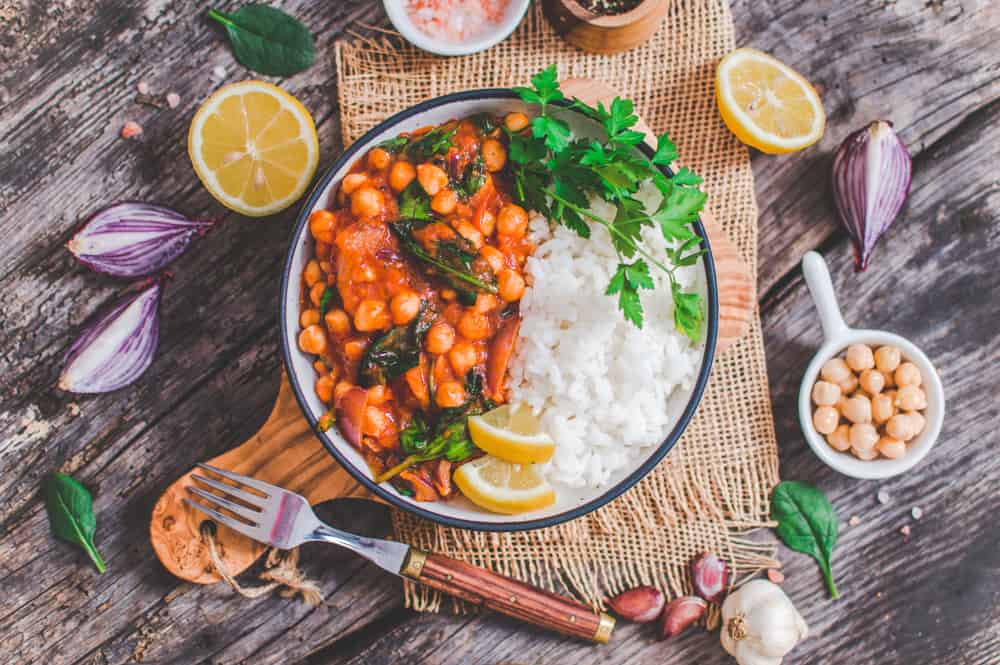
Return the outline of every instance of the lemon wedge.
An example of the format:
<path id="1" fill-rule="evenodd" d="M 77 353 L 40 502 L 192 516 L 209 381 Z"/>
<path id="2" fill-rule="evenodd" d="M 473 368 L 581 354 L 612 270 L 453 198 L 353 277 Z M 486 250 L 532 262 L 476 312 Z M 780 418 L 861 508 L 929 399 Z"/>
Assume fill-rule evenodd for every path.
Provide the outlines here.
<path id="1" fill-rule="evenodd" d="M 266 216 L 283 210 L 299 199 L 309 185 L 317 167 L 319 152 L 316 130 L 312 117 L 298 100 L 274 85 L 261 81 L 251 80 L 228 85 L 216 91 L 196 112 L 189 129 L 188 152 L 197 175 L 209 192 L 223 205 L 244 215 L 255 217 Z"/>
<path id="2" fill-rule="evenodd" d="M 540 474 L 536 466 L 509 463 L 491 456 L 485 456 L 461 465 L 453 476 L 455 484 L 469 500 L 481 507 L 493 512 L 505 514 L 516 514 L 539 509 L 553 504 L 556 498 L 554 490 Z"/>
<path id="3" fill-rule="evenodd" d="M 524 464 L 547 462 L 552 456 L 555 449 L 555 443 L 548 435 L 540 431 L 540 424 L 530 408 L 525 405 L 503 405 L 482 415 L 472 416 L 468 419 L 469 434 L 476 446 L 493 456 L 508 462 Z"/>
<path id="4" fill-rule="evenodd" d="M 716 90 L 719 109 L 724 122 L 741 142 L 770 154 L 786 153 L 801 150 L 817 142 L 824 135 L 825 115 L 820 98 L 813 86 L 800 74 L 780 61 L 765 53 L 751 48 L 740 48 L 722 58 L 717 70 Z"/>

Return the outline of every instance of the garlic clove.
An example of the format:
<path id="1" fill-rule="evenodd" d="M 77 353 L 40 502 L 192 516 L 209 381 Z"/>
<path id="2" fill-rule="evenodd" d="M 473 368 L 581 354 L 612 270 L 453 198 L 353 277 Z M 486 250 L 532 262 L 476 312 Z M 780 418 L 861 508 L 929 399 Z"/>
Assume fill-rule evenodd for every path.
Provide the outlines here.
<path id="1" fill-rule="evenodd" d="M 709 552 L 704 552 L 692 561 L 692 578 L 695 589 L 700 596 L 711 603 L 717 601 L 724 591 L 728 580 L 728 570 L 726 564 L 714 554 Z"/>
<path id="2" fill-rule="evenodd" d="M 636 622 L 651 622 L 661 615 L 665 602 L 665 597 L 661 591 L 651 586 L 639 586 L 618 595 L 608 601 L 609 605 L 614 612 L 625 619 Z"/>
<path id="3" fill-rule="evenodd" d="M 668 639 L 681 633 L 691 625 L 701 619 L 707 610 L 708 604 L 704 599 L 696 596 L 683 596 L 672 601 L 664 607 L 661 619 L 661 639 Z"/>

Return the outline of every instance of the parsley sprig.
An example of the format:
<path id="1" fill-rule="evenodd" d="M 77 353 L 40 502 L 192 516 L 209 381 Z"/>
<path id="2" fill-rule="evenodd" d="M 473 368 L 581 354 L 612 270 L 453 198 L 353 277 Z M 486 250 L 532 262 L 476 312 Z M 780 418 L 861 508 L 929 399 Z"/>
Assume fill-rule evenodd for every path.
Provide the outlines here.
<path id="1" fill-rule="evenodd" d="M 532 86 L 512 88 L 524 101 L 539 106 L 539 115 L 531 120 L 530 131 L 510 134 L 509 156 L 514 182 L 514 194 L 521 204 L 563 224 L 584 238 L 590 238 L 590 221 L 608 230 L 619 262 L 605 294 L 618 296 L 618 306 L 626 319 L 641 329 L 645 315 L 638 292 L 654 288 L 650 264 L 668 274 L 673 299 L 675 328 L 693 340 L 700 339 L 704 313 L 701 295 L 683 290 L 676 277 L 676 268 L 693 265 L 703 253 L 699 238 L 690 227 L 705 203 L 706 195 L 697 188 L 703 180 L 685 166 L 669 178 L 658 167 L 670 165 L 677 157 L 676 146 L 665 133 L 658 136 L 656 150 L 651 160 L 634 150 L 646 136 L 633 128 L 638 121 L 632 100 L 616 97 L 607 108 L 600 102 L 594 107 L 574 98 L 568 107 L 601 124 L 607 137 L 603 141 L 573 136 L 568 124 L 555 114 L 567 104 L 558 82 L 555 64 L 532 76 Z M 669 245 L 664 257 L 657 257 L 642 244 L 642 227 L 658 227 Z M 651 214 L 635 196 L 642 182 L 651 181 L 662 193 L 662 202 Z M 615 219 L 608 221 L 589 210 L 591 197 L 598 197 L 616 206 Z"/>

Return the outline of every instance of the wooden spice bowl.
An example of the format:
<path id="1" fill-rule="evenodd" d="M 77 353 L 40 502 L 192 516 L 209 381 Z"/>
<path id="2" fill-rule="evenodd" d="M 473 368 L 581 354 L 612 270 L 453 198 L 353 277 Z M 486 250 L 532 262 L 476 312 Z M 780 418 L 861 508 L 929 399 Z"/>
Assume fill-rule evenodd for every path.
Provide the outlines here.
<path id="1" fill-rule="evenodd" d="M 643 0 L 638 6 L 622 14 L 602 15 L 593 13 L 584 7 L 576 0 L 542 0 L 543 11 L 556 32 L 571 44 L 585 51 L 602 54 L 614 54 L 634 48 L 648 40 L 661 24 L 669 7 L 669 0 Z"/>

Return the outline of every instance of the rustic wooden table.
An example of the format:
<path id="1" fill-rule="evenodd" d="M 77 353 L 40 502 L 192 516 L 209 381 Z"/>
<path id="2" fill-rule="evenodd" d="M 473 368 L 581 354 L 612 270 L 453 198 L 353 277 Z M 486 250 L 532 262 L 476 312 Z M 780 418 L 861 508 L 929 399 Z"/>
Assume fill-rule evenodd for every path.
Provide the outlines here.
<path id="1" fill-rule="evenodd" d="M 162 490 L 195 462 L 230 448 L 254 432 L 268 414 L 278 386 L 277 284 L 294 209 L 265 222 L 226 215 L 228 221 L 177 264 L 163 307 L 164 330 L 157 361 L 138 385 L 111 395 L 74 399 L 54 389 L 63 353 L 80 322 L 122 287 L 76 266 L 62 246 L 79 219 L 97 207 L 119 199 L 166 201 L 195 216 L 223 213 L 198 183 L 187 161 L 185 137 L 192 112 L 215 86 L 213 67 L 226 67 L 228 81 L 245 77 L 220 36 L 193 0 L 124 2 L 0 0 L 0 224 L 0 642 L 0 661 L 7 663 L 436 663 L 730 663 L 714 636 L 694 630 L 669 645 L 655 641 L 648 629 L 622 624 L 611 647 L 592 647 L 523 627 L 496 616 L 417 615 L 404 608 L 398 580 L 334 548 L 306 547 L 303 568 L 320 581 L 329 603 L 314 609 L 273 596 L 249 601 L 220 586 L 181 585 L 161 568 L 146 541 L 150 509 Z M 754 155 L 761 228 L 759 290 L 784 478 L 807 479 L 827 491 L 845 524 L 834 565 L 843 598 L 829 601 L 812 560 L 782 549 L 788 589 L 811 626 L 812 636 L 789 657 L 788 663 L 1000 663 L 1000 534 L 993 522 L 1000 509 L 1000 464 L 997 447 L 1000 305 L 1000 6 L 993 0 L 737 0 L 733 6 L 739 44 L 760 47 L 793 64 L 819 86 L 830 118 L 821 146 L 787 158 Z M 830 263 L 849 323 L 897 331 L 923 347 L 942 372 L 949 413 L 938 447 L 916 471 L 887 482 L 857 482 L 829 471 L 805 447 L 793 408 L 799 375 L 819 340 L 818 326 L 797 263 L 807 249 L 821 250 Z M 914 155 L 913 188 L 903 218 L 884 238 L 867 273 L 853 273 L 849 241 L 834 219 L 826 185 L 832 151 L 847 132 L 875 118 L 891 118 Z M 74 474 L 96 491 L 97 539 L 111 570 L 99 577 L 78 550 L 50 537 L 38 487 L 44 474 L 57 468 Z M 347 32 L 386 23 L 380 3 L 358 0 L 323 3 L 290 0 L 281 4 L 310 24 L 324 53 Z M 306 72 L 281 83 L 310 107 L 318 124 L 324 167 L 340 150 L 333 68 L 325 57 Z M 384 508 L 337 505 L 325 512 L 342 523 L 377 533 L 388 529 Z M 134 103 L 137 82 L 182 96 L 180 108 L 159 110 Z M 125 119 L 137 119 L 146 130 L 140 140 L 123 141 L 118 134 Z M 874 497 L 881 488 L 892 498 L 882 506 Z M 922 520 L 909 517 L 912 506 L 923 507 Z"/>

